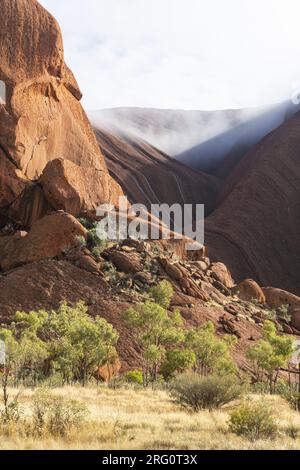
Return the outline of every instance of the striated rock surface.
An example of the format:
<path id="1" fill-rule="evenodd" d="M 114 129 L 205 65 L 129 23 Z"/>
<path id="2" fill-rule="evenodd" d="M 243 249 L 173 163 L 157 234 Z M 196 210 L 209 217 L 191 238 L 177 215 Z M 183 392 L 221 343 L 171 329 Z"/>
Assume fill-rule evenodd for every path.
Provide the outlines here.
<path id="1" fill-rule="evenodd" d="M 101 150 L 105 156 L 108 168 L 113 178 L 120 184 L 132 203 L 143 203 L 149 211 L 152 204 L 160 204 L 164 203 L 170 205 L 175 204 L 204 204 L 206 216 L 213 211 L 219 187 L 218 179 L 199 171 L 194 170 L 178 162 L 145 141 L 127 132 L 121 131 L 116 126 L 109 130 L 103 126 L 98 125 L 94 130 Z"/>
<path id="2" fill-rule="evenodd" d="M 81 93 L 72 73 L 65 64 L 61 32 L 56 20 L 35 0 L 1 0 L 0 35 L 0 79 L 5 83 L 7 100 L 5 104 L 0 105 L 0 212 L 9 211 L 9 206 L 17 199 L 21 199 L 26 183 L 38 179 L 49 161 L 60 157 L 71 161 L 77 165 L 103 172 L 103 180 L 107 179 L 105 186 L 110 186 L 110 179 L 103 156 L 99 149 L 96 139 L 85 113 L 80 103 Z M 14 210 L 11 215 L 18 218 Z M 28 212 L 31 207 L 28 201 Z M 32 218 L 27 216 L 27 221 Z M 36 205 L 33 199 L 32 205 Z"/>
<path id="3" fill-rule="evenodd" d="M 255 279 L 260 285 L 280 287 L 296 294 L 300 294 L 299 274 L 300 270 L 300 220 L 299 216 L 300 206 L 299 198 L 300 176 L 300 112 L 286 123 L 262 140 L 241 162 L 228 182 L 222 196 L 218 207 L 206 222 L 206 240 L 211 258 L 226 263 L 237 282 L 247 278 Z"/>

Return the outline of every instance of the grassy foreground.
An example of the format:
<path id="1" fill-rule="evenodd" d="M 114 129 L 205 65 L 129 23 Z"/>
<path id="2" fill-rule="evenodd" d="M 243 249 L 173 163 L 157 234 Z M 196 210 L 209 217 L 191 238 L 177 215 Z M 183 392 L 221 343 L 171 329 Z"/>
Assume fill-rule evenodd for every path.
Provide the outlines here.
<path id="1" fill-rule="evenodd" d="M 68 436 L 55 438 L 51 436 L 35 437 L 27 437 L 26 432 L 12 431 L 8 434 L 0 434 L 0 449 L 36 449 L 80 449 L 131 450 L 144 449 L 148 450 L 231 449 L 300 449 L 300 414 L 291 410 L 287 404 L 280 398 L 276 396 L 263 398 L 272 404 L 275 408 L 280 430 L 278 437 L 272 440 L 250 442 L 246 439 L 236 436 L 228 431 L 228 413 L 233 409 L 232 405 L 219 411 L 210 412 L 188 413 L 172 402 L 166 392 L 162 391 L 125 389 L 111 390 L 104 387 L 96 388 L 65 387 L 60 389 L 55 389 L 55 393 L 84 402 L 90 412 L 88 419 L 81 429 L 71 432 Z M 25 414 L 29 415 L 33 391 L 25 389 L 20 396 L 20 403 Z"/>

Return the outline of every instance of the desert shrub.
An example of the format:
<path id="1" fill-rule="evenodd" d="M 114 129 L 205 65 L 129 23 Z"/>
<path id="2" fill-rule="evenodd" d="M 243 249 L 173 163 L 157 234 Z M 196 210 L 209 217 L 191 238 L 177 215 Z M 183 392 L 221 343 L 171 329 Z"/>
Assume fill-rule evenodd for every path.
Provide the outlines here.
<path id="1" fill-rule="evenodd" d="M 86 241 L 85 237 L 80 235 L 77 235 L 75 239 L 75 243 L 76 247 L 80 249 L 86 247 L 87 242 Z"/>
<path id="2" fill-rule="evenodd" d="M 48 425 L 50 433 L 54 435 L 58 435 L 63 436 L 67 434 L 72 428 L 79 428 L 83 423 L 87 415 L 87 409 L 85 405 L 75 400 L 70 400 L 63 397 L 54 397 L 52 403 L 50 410 Z"/>
<path id="3" fill-rule="evenodd" d="M 84 227 L 88 230 L 92 230 L 92 229 L 96 228 L 97 224 L 97 222 L 86 218 L 85 217 L 81 217 L 77 219 L 81 224 Z"/>
<path id="4" fill-rule="evenodd" d="M 20 420 L 21 416 L 21 412 L 18 400 L 14 399 L 2 409 L 0 409 L 0 426 L 3 426 L 16 423 Z"/>
<path id="5" fill-rule="evenodd" d="M 234 376 L 211 376 L 203 377 L 199 375 L 190 373 L 186 373 L 179 376 L 171 383 L 170 388 L 171 397 L 178 403 L 186 408 L 190 408 L 194 411 L 198 411 L 202 409 L 206 409 L 211 410 L 219 408 L 228 403 L 240 397 L 243 392 L 243 387 Z"/>
<path id="6" fill-rule="evenodd" d="M 290 313 L 289 312 L 289 305 L 283 305 L 279 308 L 278 309 L 278 317 L 279 319 L 284 321 L 288 323 L 290 323 L 292 319 L 292 317 Z"/>
<path id="7" fill-rule="evenodd" d="M 273 414 L 273 410 L 264 402 L 248 402 L 250 403 L 245 403 L 230 413 L 229 427 L 230 431 L 239 436 L 243 436 L 252 441 L 260 439 L 271 439 L 275 437 L 277 430 L 277 425 Z"/>
<path id="8" fill-rule="evenodd" d="M 97 259 L 95 260 L 100 260 L 102 252 L 103 252 L 103 248 L 102 250 L 101 247 L 94 247 L 92 250 L 92 252 L 93 256 Z"/>
<path id="9" fill-rule="evenodd" d="M 73 429 L 77 429 L 82 426 L 88 414 L 88 410 L 84 404 L 78 401 L 65 398 L 65 397 L 53 395 L 45 389 L 36 392 L 33 398 L 33 428 L 35 433 L 40 434 L 48 432 L 52 435 L 64 436 Z"/>
<path id="10" fill-rule="evenodd" d="M 124 380 L 128 383 L 143 385 L 143 375 L 142 371 L 136 370 L 131 370 L 133 371 L 129 371 L 124 374 Z"/>
<path id="11" fill-rule="evenodd" d="M 282 394 L 282 395 L 292 408 L 297 411 L 300 411 L 300 405 L 299 407 L 300 401 L 300 393 L 296 390 L 289 390 Z"/>
<path id="12" fill-rule="evenodd" d="M 166 309 L 169 308 L 170 302 L 174 292 L 172 285 L 167 280 L 163 280 L 156 286 L 150 289 L 149 293 L 155 303 Z"/>
<path id="13" fill-rule="evenodd" d="M 87 244 L 89 248 L 93 250 L 97 249 L 97 251 L 101 253 L 107 246 L 107 236 L 104 235 L 106 234 L 100 235 L 99 236 L 99 231 L 95 228 L 94 228 L 88 232 Z"/>

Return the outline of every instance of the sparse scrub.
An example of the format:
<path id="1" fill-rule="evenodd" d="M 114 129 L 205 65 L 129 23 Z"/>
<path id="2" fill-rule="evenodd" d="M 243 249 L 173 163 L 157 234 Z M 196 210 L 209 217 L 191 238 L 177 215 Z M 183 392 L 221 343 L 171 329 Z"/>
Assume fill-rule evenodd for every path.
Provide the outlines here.
<path id="1" fill-rule="evenodd" d="M 275 440 L 268 439 L 255 441 L 229 432 L 228 428 L 229 412 L 230 408 L 226 407 L 213 411 L 202 410 L 197 413 L 191 413 L 170 400 L 168 393 L 164 390 L 138 387 L 134 388 L 128 384 L 116 389 L 110 389 L 104 386 L 94 387 L 68 386 L 51 390 L 53 395 L 77 401 L 85 405 L 89 412 L 88 416 L 79 427 L 73 427 L 63 435 L 49 433 L 47 425 L 41 433 L 34 431 L 33 420 L 33 397 L 35 393 L 29 389 L 24 389 L 19 398 L 20 407 L 24 411 L 19 422 L 0 428 L 0 450 L 12 449 L 61 450 L 75 449 L 98 450 L 145 450 L 154 449 L 191 450 L 196 449 L 203 450 L 220 449 L 242 450 L 269 449 L 300 450 L 300 414 L 290 408 L 284 400 L 277 396 L 268 396 L 264 399 L 278 412 L 278 423 L 279 431 Z M 9 396 L 15 396 L 15 390 L 9 388 Z M 252 400 L 261 401 L 261 396 L 255 396 Z M 50 391 L 45 389 L 46 395 Z"/>
<path id="2" fill-rule="evenodd" d="M 238 409 L 231 412 L 230 417 L 229 426 L 230 431 L 239 436 L 245 437 L 253 442 L 259 439 L 271 439 L 275 437 L 278 429 L 273 411 L 270 406 L 263 402 L 250 402 L 242 404 Z"/>
<path id="3" fill-rule="evenodd" d="M 234 376 L 214 376 L 202 377 L 196 374 L 187 373 L 177 377 L 170 386 L 171 397 L 179 404 L 188 409 L 190 409 L 196 412 L 203 409 L 213 410 L 221 407 L 240 397 L 243 392 L 243 387 L 239 384 Z"/>

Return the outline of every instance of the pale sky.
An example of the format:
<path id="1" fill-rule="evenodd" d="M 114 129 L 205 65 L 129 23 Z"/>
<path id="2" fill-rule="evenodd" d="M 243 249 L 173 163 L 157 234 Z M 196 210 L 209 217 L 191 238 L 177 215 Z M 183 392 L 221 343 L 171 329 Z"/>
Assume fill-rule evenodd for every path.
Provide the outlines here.
<path id="1" fill-rule="evenodd" d="M 300 0 L 50 0 L 39 0 L 59 21 L 63 32 L 66 61 L 73 71 L 84 94 L 83 105 L 89 110 L 120 106 L 131 106 L 190 109 L 218 109 L 256 106 L 289 99 L 295 88 L 300 89 Z"/>

